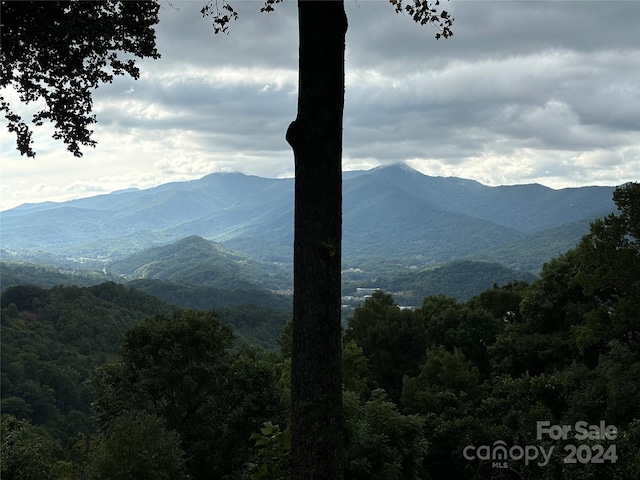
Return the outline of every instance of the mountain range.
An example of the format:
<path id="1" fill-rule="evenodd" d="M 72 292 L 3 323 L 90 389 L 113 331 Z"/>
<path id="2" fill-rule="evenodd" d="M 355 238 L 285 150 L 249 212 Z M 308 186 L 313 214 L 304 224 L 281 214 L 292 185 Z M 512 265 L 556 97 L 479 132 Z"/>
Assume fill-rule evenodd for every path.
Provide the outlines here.
<path id="1" fill-rule="evenodd" d="M 616 209 L 612 199 L 613 187 L 586 187 L 555 190 L 537 184 L 493 187 L 462 178 L 426 176 L 402 163 L 366 171 L 345 172 L 343 183 L 343 255 L 345 268 L 357 268 L 363 263 L 393 260 L 408 265 L 426 266 L 461 258 L 498 262 L 523 271 L 537 272 L 545 261 L 574 246 L 594 219 L 605 215 Z M 214 173 L 197 180 L 171 183 L 144 190 L 133 189 L 58 203 L 26 204 L 0 213 L 2 259 L 102 267 L 148 248 L 166 245 L 194 235 L 216 242 L 258 261 L 289 268 L 292 260 L 294 180 L 265 178 L 237 173 Z"/>

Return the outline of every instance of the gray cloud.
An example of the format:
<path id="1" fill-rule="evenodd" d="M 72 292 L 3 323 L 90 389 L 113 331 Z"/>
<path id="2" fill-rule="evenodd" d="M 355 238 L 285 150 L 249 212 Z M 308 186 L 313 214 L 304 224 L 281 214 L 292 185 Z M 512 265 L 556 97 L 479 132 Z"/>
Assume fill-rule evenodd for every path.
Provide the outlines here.
<path id="1" fill-rule="evenodd" d="M 453 38 L 435 41 L 433 27 L 415 25 L 408 16 L 396 14 L 386 0 L 346 0 L 350 28 L 347 34 L 344 169 L 363 168 L 404 160 L 428 174 L 462 176 L 492 184 L 539 182 L 555 187 L 588 184 L 617 184 L 637 178 L 640 168 L 640 1 L 463 1 L 441 2 L 455 17 Z M 261 1 L 238 1 L 233 4 L 241 17 L 231 25 L 230 34 L 214 36 L 208 19 L 203 19 L 199 12 L 204 0 L 164 4 L 157 32 L 162 60 L 141 62 L 141 80 L 121 79 L 96 91 L 98 149 L 84 155 L 92 170 L 70 167 L 65 186 L 92 185 L 91 179 L 102 178 L 101 188 L 125 188 L 117 178 L 128 178 L 140 187 L 171 180 L 191 178 L 222 169 L 269 176 L 292 174 L 292 156 L 283 135 L 296 114 L 297 62 L 297 2 L 286 0 L 271 14 L 259 13 Z M 14 184 L 3 181 L 2 190 L 20 198 L 20 175 L 27 175 L 16 162 L 24 161 L 9 154 Z M 63 145 L 38 138 L 48 160 L 69 166 Z M 32 173 L 22 184 L 39 186 L 50 195 L 57 188 Z M 3 151 L 9 140 L 2 134 Z M 118 175 L 116 168 L 130 169 Z"/>

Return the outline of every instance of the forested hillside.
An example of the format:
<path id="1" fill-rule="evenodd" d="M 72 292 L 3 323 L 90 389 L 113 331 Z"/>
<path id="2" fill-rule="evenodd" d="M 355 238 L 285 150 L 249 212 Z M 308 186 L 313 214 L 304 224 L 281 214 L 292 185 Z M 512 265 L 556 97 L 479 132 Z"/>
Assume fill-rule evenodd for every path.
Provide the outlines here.
<path id="1" fill-rule="evenodd" d="M 590 225 L 592 218 L 586 218 L 581 220 L 528 235 L 522 239 L 508 244 L 494 247 L 470 255 L 466 258 L 472 260 L 499 263 L 507 267 L 523 272 L 539 273 L 543 263 L 554 258 L 575 247 L 581 237 L 589 232 Z"/>
<path id="2" fill-rule="evenodd" d="M 63 445 L 77 434 L 91 429 L 90 410 L 91 395 L 88 382 L 95 368 L 114 359 L 123 333 L 145 317 L 161 312 L 170 312 L 173 308 L 153 296 L 112 283 L 85 288 L 60 286 L 48 290 L 29 286 L 11 287 L 2 294 L 2 411 L 45 427 Z"/>
<path id="3" fill-rule="evenodd" d="M 12 286 L 25 285 L 35 285 L 44 288 L 48 288 L 60 285 L 66 285 L 89 286 L 103 283 L 111 278 L 102 272 L 90 269 L 84 270 L 75 269 L 71 270 L 65 270 L 55 266 L 41 265 L 24 262 L 8 262 L 0 261 L 0 284 L 1 292 Z"/>
<path id="4" fill-rule="evenodd" d="M 291 285 L 291 273 L 289 269 L 277 264 L 261 262 L 254 259 L 245 254 L 230 250 L 218 243 L 208 241 L 199 236 L 191 236 L 168 245 L 143 250 L 121 260 L 108 263 L 104 268 L 110 273 L 126 280 L 145 279 L 154 279 L 185 282 L 193 285 L 218 287 L 231 290 L 288 289 Z"/>
<path id="5" fill-rule="evenodd" d="M 389 292 L 393 292 L 397 302 L 403 305 L 419 305 L 425 296 L 442 294 L 460 300 L 467 300 L 494 285 L 503 285 L 518 281 L 531 281 L 535 278 L 533 274 L 510 269 L 497 263 L 477 262 L 462 260 L 458 260 L 430 267 L 420 268 L 400 268 L 396 267 L 388 270 L 388 276 L 382 276 L 372 279 L 358 272 L 347 272 L 346 276 L 351 279 L 345 282 L 345 290 L 361 287 L 374 287 Z"/>
<path id="6" fill-rule="evenodd" d="M 492 287 L 464 302 L 443 295 L 427 296 L 416 309 L 401 309 L 391 294 L 377 291 L 348 320 L 343 339 L 345 478 L 383 480 L 469 479 L 581 480 L 587 478 L 640 479 L 640 250 L 640 184 L 629 184 L 613 194 L 620 211 L 592 223 L 588 235 L 575 247 L 547 263 L 536 280 Z M 166 304 L 112 283 L 90 288 L 60 287 L 49 290 L 20 287 L 7 290 L 2 298 L 2 478 L 46 479 L 215 478 L 234 479 L 287 478 L 290 446 L 288 402 L 291 324 L 284 327 L 275 353 L 236 343 L 232 332 L 214 312 L 185 310 L 166 313 Z M 250 314 L 235 321 L 258 322 L 259 314 Z M 110 299 L 121 305 L 120 310 L 104 309 Z M 110 351 L 121 337 L 119 356 Z M 133 312 L 146 318 L 133 324 Z M 99 365 L 86 384 L 82 380 Z"/>
<path id="7" fill-rule="evenodd" d="M 2 411 L 47 427 L 57 439 L 65 442 L 79 431 L 83 432 L 90 428 L 89 412 L 90 394 L 88 381 L 95 368 L 115 358 L 123 334 L 143 318 L 160 313 L 171 313 L 175 307 L 141 291 L 110 282 L 86 288 L 71 286 L 46 289 L 30 286 L 9 287 L 2 295 Z M 258 344 L 266 348 L 273 348 L 290 314 L 263 306 L 246 305 L 220 308 L 221 322 L 233 328 L 245 344 Z"/>

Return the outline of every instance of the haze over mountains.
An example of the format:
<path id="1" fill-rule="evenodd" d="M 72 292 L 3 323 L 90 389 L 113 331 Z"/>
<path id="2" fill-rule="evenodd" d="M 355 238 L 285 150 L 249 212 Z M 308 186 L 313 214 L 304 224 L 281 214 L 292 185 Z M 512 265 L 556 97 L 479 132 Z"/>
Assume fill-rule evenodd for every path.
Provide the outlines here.
<path id="1" fill-rule="evenodd" d="M 402 164 L 344 174 L 343 254 L 347 268 L 366 258 L 399 259 L 411 264 L 427 265 L 459 258 L 494 259 L 523 270 L 537 271 L 543 262 L 573 246 L 588 229 L 589 222 L 614 210 L 611 187 L 586 187 L 555 190 L 538 185 L 488 187 L 472 180 L 426 176 Z M 270 179 L 235 173 L 215 173 L 194 181 L 171 183 L 145 190 L 130 190 L 59 203 L 26 204 L 0 213 L 2 225 L 2 251 L 4 259 L 94 259 L 115 261 L 149 247 L 168 244 L 193 235 L 198 235 L 262 261 L 290 264 L 292 256 L 294 179 Z M 530 259 L 517 258 L 530 244 L 538 253 Z"/>

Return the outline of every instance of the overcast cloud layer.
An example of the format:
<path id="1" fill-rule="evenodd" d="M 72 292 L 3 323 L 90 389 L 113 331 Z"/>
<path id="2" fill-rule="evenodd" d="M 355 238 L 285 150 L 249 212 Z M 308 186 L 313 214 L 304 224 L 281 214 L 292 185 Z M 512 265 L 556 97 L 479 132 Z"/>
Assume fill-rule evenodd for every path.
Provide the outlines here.
<path id="1" fill-rule="evenodd" d="M 415 25 L 407 15 L 398 15 L 386 0 L 346 0 L 348 19 L 343 169 L 365 169 L 402 160 L 426 174 L 470 178 L 489 185 L 539 183 L 555 188 L 586 185 L 616 185 L 640 178 L 640 1 L 454 1 L 441 3 L 455 17 L 453 38 L 435 41 L 433 27 Z M 236 171 L 268 177 L 293 176 L 293 155 L 283 136 L 297 110 L 297 12 L 295 0 L 285 0 L 272 14 L 259 13 L 261 1 L 231 1 L 241 17 L 231 25 L 230 34 L 213 36 L 211 22 L 199 13 L 206 0 L 164 3 L 157 31 L 161 60 L 141 62 L 142 78 L 136 82 L 124 77 L 95 91 L 97 149 L 86 149 L 83 159 L 74 158 L 61 143 L 50 139 L 51 129 L 37 127 L 35 136 L 36 159 L 20 157 L 4 122 L 0 134 L 2 160 L 0 210 L 26 202 L 57 201 L 133 187 L 144 188 L 171 181 L 197 178 L 216 171 Z"/>

